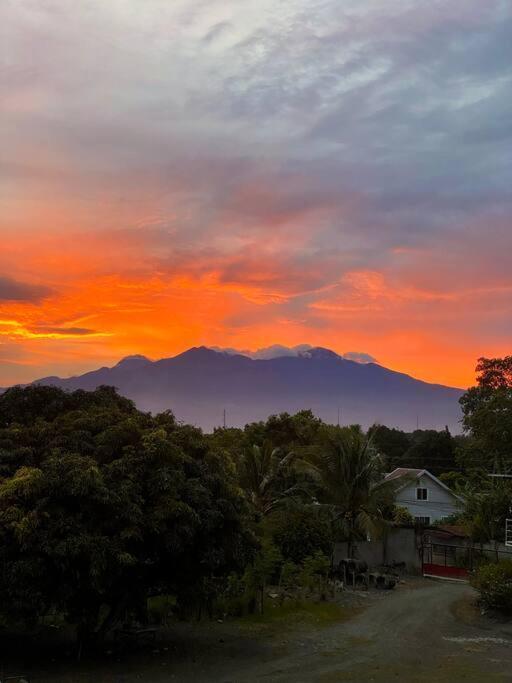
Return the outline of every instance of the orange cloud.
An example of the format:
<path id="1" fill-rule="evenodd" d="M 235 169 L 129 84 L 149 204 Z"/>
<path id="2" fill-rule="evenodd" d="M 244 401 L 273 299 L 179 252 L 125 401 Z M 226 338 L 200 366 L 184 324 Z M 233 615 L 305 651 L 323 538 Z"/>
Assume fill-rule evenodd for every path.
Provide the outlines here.
<path id="1" fill-rule="evenodd" d="M 38 304 L 11 303 L 1 305 L 0 339 L 23 347 L 32 365 L 19 367 L 19 381 L 57 372 L 77 372 L 115 361 L 123 355 L 138 352 L 157 358 L 173 354 L 199 343 L 251 347 L 276 342 L 290 345 L 304 341 L 329 346 L 341 352 L 353 346 L 378 356 L 384 364 L 433 380 L 444 380 L 456 384 L 467 383 L 473 359 L 452 369 L 452 373 L 442 378 L 441 366 L 436 366 L 432 359 L 438 358 L 434 336 L 411 328 L 399 334 L 385 320 L 390 308 L 402 307 L 419 298 L 426 304 L 447 300 L 441 296 L 412 289 L 393 289 L 380 273 L 366 271 L 350 273 L 338 285 L 323 287 L 317 271 L 302 273 L 281 263 L 263 263 L 259 269 L 256 255 L 238 262 L 232 257 L 210 271 L 197 264 L 183 262 L 169 274 L 95 274 L 97 263 L 88 252 L 76 249 L 77 278 L 72 282 L 72 259 L 70 253 L 60 285 L 53 280 L 54 294 Z M 377 335 L 339 319 L 347 314 L 367 317 L 367 322 L 374 315 L 374 327 L 383 326 Z M 54 278 L 53 257 L 39 254 L 38 264 L 44 263 Z M 293 308 L 305 295 L 319 297 L 306 307 Z M 122 256 L 118 255 L 111 268 L 121 268 Z M 343 295 L 337 290 L 349 288 Z"/>
<path id="2" fill-rule="evenodd" d="M 352 252 L 315 249 L 316 236 L 300 230 L 291 241 L 288 226 L 280 232 L 268 227 L 269 241 L 263 233 L 230 242 L 226 234 L 224 242 L 217 234 L 195 250 L 167 226 L 81 232 L 52 229 L 20 232 L 6 231 L 0 255 L 0 267 L 16 282 L 35 283 L 45 295 L 35 301 L 0 301 L 0 386 L 52 374 L 68 375 L 115 362 L 124 355 L 139 352 L 154 358 L 169 356 L 197 344 L 251 348 L 276 343 L 291 346 L 306 342 L 330 347 L 340 352 L 354 347 L 379 358 L 380 363 L 427 380 L 465 387 L 473 381 L 473 366 L 478 355 L 504 353 L 499 337 L 494 345 L 476 326 L 499 309 L 500 320 L 510 308 L 511 289 L 506 280 L 476 287 L 469 281 L 454 283 L 423 265 L 426 250 L 392 249 L 385 268 L 346 267 L 353 262 Z"/>

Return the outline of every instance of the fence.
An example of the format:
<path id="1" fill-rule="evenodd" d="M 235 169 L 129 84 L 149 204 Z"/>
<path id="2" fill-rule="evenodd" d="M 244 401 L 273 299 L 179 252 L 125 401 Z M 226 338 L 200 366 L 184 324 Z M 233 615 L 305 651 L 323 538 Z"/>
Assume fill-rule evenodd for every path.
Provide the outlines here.
<path id="1" fill-rule="evenodd" d="M 423 544 L 422 555 L 422 561 L 423 575 L 462 580 L 467 580 L 470 572 L 482 564 L 498 561 L 502 559 L 512 559 L 512 550 L 506 550 L 499 546 L 489 547 L 461 544 L 437 543 L 433 541 L 428 541 Z"/>

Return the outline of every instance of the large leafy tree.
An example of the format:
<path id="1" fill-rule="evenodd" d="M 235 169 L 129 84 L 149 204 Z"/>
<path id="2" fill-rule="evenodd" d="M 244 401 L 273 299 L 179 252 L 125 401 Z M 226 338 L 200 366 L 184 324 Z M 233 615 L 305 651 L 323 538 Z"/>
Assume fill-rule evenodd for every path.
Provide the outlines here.
<path id="1" fill-rule="evenodd" d="M 101 635 L 110 629 L 125 611 L 143 606 L 149 592 L 172 591 L 180 598 L 200 591 L 203 581 L 245 565 L 252 541 L 245 524 L 246 503 L 236 484 L 230 462 L 211 452 L 200 430 L 178 425 L 170 413 L 153 418 L 136 410 L 132 403 L 108 388 L 69 394 L 45 386 L 9 390 L 0 399 L 0 610 L 10 618 L 35 619 L 51 610 L 59 610 L 76 626 L 80 640 Z"/>
<path id="2" fill-rule="evenodd" d="M 302 410 L 293 415 L 282 413 L 278 415 L 271 415 L 267 420 L 248 424 L 244 430 L 244 440 L 247 445 L 257 444 L 261 446 L 268 441 L 274 446 L 288 451 L 292 450 L 297 453 L 301 453 L 317 441 L 319 432 L 324 423 L 309 410 Z"/>
<path id="3" fill-rule="evenodd" d="M 462 519 L 472 540 L 479 543 L 494 542 L 504 542 L 505 538 L 506 519 L 511 516 L 512 486 L 508 480 L 491 479 L 487 477 L 481 480 L 478 488 L 469 485 L 460 491 L 465 497 L 465 504 Z"/>
<path id="4" fill-rule="evenodd" d="M 372 438 L 375 447 L 385 460 L 386 466 L 390 471 L 398 467 L 407 466 L 406 463 L 405 455 L 411 445 L 411 435 L 401 430 L 394 428 L 389 428 L 383 425 L 376 424 L 372 426 L 369 432 Z"/>
<path id="5" fill-rule="evenodd" d="M 466 462 L 476 465 L 480 465 L 501 472 L 509 471 L 512 467 L 512 355 L 504 358 L 480 358 L 477 365 L 477 385 L 469 389 L 460 400 L 463 412 L 463 425 L 466 432 L 471 438 L 465 446 Z"/>
<path id="6" fill-rule="evenodd" d="M 386 467 L 390 471 L 397 467 L 406 467 L 426 469 L 438 476 L 442 473 L 452 471 L 456 465 L 455 457 L 457 444 L 455 440 L 447 429 L 439 431 L 433 430 L 417 430 L 412 433 L 407 433 L 400 430 L 380 425 L 374 425 L 369 431 L 373 442 L 380 454 L 384 456 Z"/>
<path id="7" fill-rule="evenodd" d="M 456 465 L 455 460 L 455 442 L 448 429 L 440 431 L 432 430 L 420 430 L 413 432 L 411 440 L 411 445 L 404 455 L 405 466 L 422 469 L 426 469 L 438 476 L 444 472 L 453 471 Z"/>

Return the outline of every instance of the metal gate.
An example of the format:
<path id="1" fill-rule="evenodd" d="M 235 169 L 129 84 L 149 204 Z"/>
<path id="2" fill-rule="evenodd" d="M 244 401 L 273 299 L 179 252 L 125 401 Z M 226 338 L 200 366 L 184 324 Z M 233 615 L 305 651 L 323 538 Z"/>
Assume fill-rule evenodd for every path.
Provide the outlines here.
<path id="1" fill-rule="evenodd" d="M 496 562 L 502 559 L 512 559 L 512 550 L 495 549 L 478 545 L 461 545 L 441 543 L 429 539 L 424 541 L 422 551 L 422 568 L 424 576 L 453 579 L 467 581 L 469 577 L 469 573 L 480 565 Z"/>
<path id="2" fill-rule="evenodd" d="M 422 569 L 424 576 L 454 579 L 459 580 L 468 580 L 469 572 L 472 568 L 472 561 L 470 549 L 462 546 L 442 544 L 430 542 L 423 545 Z"/>

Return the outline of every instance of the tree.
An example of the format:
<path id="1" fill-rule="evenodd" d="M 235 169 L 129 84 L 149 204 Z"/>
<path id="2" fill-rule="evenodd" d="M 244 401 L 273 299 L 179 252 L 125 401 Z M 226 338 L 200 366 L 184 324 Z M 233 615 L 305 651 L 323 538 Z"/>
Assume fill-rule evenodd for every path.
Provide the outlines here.
<path id="1" fill-rule="evenodd" d="M 267 441 L 263 446 L 255 445 L 245 450 L 238 461 L 238 468 L 240 483 L 254 507 L 261 515 L 268 515 L 286 497 L 291 495 L 297 491 L 295 484 L 287 485 L 285 478 L 296 456 L 292 453 L 283 454 L 281 448 L 275 448 Z"/>
<path id="2" fill-rule="evenodd" d="M 279 550 L 270 540 L 264 539 L 260 549 L 256 555 L 252 564 L 246 568 L 243 579 L 244 584 L 249 592 L 250 598 L 250 612 L 253 612 L 257 604 L 260 615 L 264 613 L 264 602 L 265 590 L 267 583 L 273 579 L 278 577 L 283 563 L 283 559 Z"/>
<path id="3" fill-rule="evenodd" d="M 400 430 L 378 425 L 374 425 L 369 432 L 378 451 L 385 457 L 386 465 L 389 471 L 399 467 L 426 469 L 437 475 L 455 469 L 455 461 L 456 441 L 451 435 L 447 428 L 441 431 L 431 430 L 417 430 L 412 433 L 406 433 Z"/>
<path id="4" fill-rule="evenodd" d="M 389 471 L 399 467 L 405 466 L 405 462 L 404 457 L 411 444 L 411 439 L 410 435 L 396 428 L 389 428 L 383 425 L 374 425 L 369 432 L 372 438 L 375 447 L 381 455 L 385 457 L 386 465 Z"/>
<path id="5" fill-rule="evenodd" d="M 278 415 L 271 415 L 265 422 L 261 421 L 249 424 L 245 427 L 243 445 L 248 446 L 255 444 L 262 446 L 268 442 L 285 451 L 294 451 L 299 457 L 318 441 L 319 432 L 324 425 L 320 419 L 315 417 L 311 410 L 302 410 L 293 415 L 282 413 Z"/>
<path id="6" fill-rule="evenodd" d="M 302 586 L 311 592 L 315 591 L 319 594 L 322 600 L 326 600 L 327 584 L 331 563 L 329 557 L 320 551 L 316 551 L 313 555 L 305 558 L 299 576 L 299 581 Z"/>
<path id="7" fill-rule="evenodd" d="M 393 523 L 404 526 L 414 526 L 414 518 L 411 514 L 407 508 L 399 505 L 395 505 L 393 512 Z"/>
<path id="8" fill-rule="evenodd" d="M 0 399 L 2 418 L 0 438 L 0 611 L 10 619 L 34 620 L 52 610 L 60 611 L 76 628 L 80 643 L 104 636 L 127 610 L 143 613 L 149 593 L 173 592 L 181 602 L 193 591 L 199 591 L 205 580 L 245 567 L 255 544 L 246 522 L 247 507 L 234 479 L 231 464 L 210 450 L 199 429 L 178 425 L 170 412 L 152 419 L 110 389 L 68 394 L 54 388 L 49 394 L 45 386 L 7 391 Z"/>
<path id="9" fill-rule="evenodd" d="M 469 484 L 462 492 L 465 499 L 465 504 L 462 518 L 472 540 L 479 543 L 493 542 L 497 543 L 505 541 L 505 532 L 506 520 L 510 513 L 512 502 L 512 486 L 508 481 L 491 479 L 487 477 L 483 477 L 477 486 Z"/>
<path id="10" fill-rule="evenodd" d="M 357 428 L 346 428 L 333 438 L 329 439 L 320 452 L 310 456 L 309 465 L 319 485 L 318 500 L 332 511 L 333 521 L 340 523 L 343 536 L 349 541 L 349 549 L 355 539 L 365 537 L 369 533 L 376 534 L 383 530 L 385 520 L 392 512 L 392 502 L 395 483 L 382 482 L 383 463 L 372 442 Z"/>
<path id="11" fill-rule="evenodd" d="M 504 389 L 509 391 L 512 387 L 512 356 L 508 356 L 503 358 L 494 358 L 490 359 L 483 357 L 479 358 L 476 368 L 478 374 L 477 379 L 478 386 L 482 389 L 489 390 L 499 390 Z"/>
<path id="12" fill-rule="evenodd" d="M 479 464 L 501 472 L 509 470 L 512 466 L 512 355 L 501 359 L 480 358 L 477 365 L 477 385 L 469 389 L 460 399 L 463 413 L 463 425 L 467 434 L 471 437 L 465 448 L 466 458 L 473 466 Z"/>
<path id="13" fill-rule="evenodd" d="M 414 432 L 411 437 L 411 445 L 404 455 L 404 466 L 421 469 L 426 469 L 438 476 L 444 472 L 453 471 L 455 464 L 455 447 L 453 438 L 447 428 L 441 431 L 431 430 L 419 430 Z"/>
<path id="14" fill-rule="evenodd" d="M 333 540 L 333 534 L 331 522 L 328 512 L 321 506 L 296 503 L 287 505 L 274 511 L 267 519 L 268 530 L 273 542 L 280 551 L 284 559 L 299 564 L 307 557 L 321 551 L 327 555 L 331 552 Z"/>

